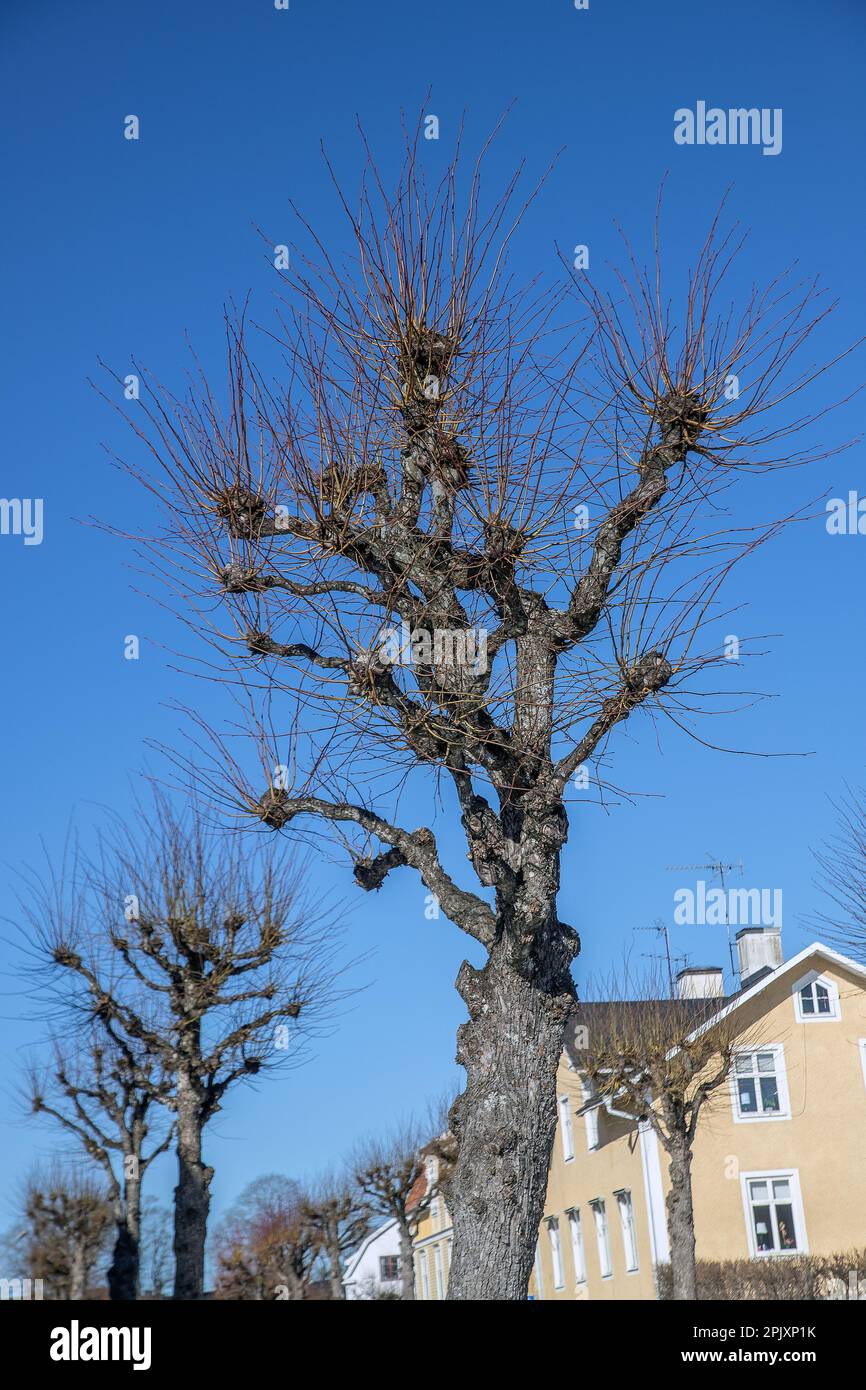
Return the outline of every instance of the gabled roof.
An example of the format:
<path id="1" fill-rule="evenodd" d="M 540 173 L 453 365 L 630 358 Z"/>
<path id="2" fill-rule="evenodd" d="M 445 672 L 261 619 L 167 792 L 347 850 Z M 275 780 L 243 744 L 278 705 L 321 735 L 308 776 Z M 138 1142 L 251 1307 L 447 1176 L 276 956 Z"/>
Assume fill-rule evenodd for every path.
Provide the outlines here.
<path id="1" fill-rule="evenodd" d="M 360 1261 L 372 1243 L 397 1225 L 396 1218 L 391 1218 L 369 1233 L 354 1252 L 347 1262 L 343 1277 L 343 1284 L 350 1282 Z"/>
<path id="2" fill-rule="evenodd" d="M 859 976 L 866 983 L 866 966 L 818 942 L 813 943 L 774 969 L 762 974 L 756 982 L 726 1000 L 721 1008 L 714 1011 L 694 1029 L 690 1037 L 697 1037 L 717 1020 L 724 1017 L 755 997 L 770 986 L 797 970 L 809 959 L 817 955 L 828 962 Z"/>
<path id="3" fill-rule="evenodd" d="M 658 1010 L 660 1006 L 669 1005 L 673 1016 L 691 1015 L 695 1025 L 686 1040 L 691 1040 L 775 983 L 800 969 L 807 960 L 817 956 L 860 977 L 866 987 L 866 966 L 818 942 L 813 943 L 774 969 L 765 968 L 752 984 L 724 998 L 698 999 L 602 1001 L 578 1004 L 567 1034 L 565 1049 L 571 1063 L 580 1070 L 580 1050 L 573 1045 L 574 1029 L 584 1024 L 604 1033 L 616 1020 L 618 1014 L 627 1013 L 632 1019 L 642 1011 Z M 578 1113 L 599 1103 L 590 1101 Z"/>

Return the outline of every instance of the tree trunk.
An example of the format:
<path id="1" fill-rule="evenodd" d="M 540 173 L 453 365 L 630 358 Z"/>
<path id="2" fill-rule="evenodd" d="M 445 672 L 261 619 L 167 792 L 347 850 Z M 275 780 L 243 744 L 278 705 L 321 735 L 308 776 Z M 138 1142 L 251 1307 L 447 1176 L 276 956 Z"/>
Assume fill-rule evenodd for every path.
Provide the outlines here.
<path id="1" fill-rule="evenodd" d="M 140 1294 L 140 1219 L 141 1185 L 140 1177 L 127 1177 L 124 1181 L 124 1192 L 122 1200 L 118 1200 L 116 1214 L 116 1234 L 111 1265 L 108 1271 L 109 1298 L 113 1301 L 136 1301 Z"/>
<path id="2" fill-rule="evenodd" d="M 69 1282 L 69 1300 L 74 1301 L 81 1301 L 86 1297 L 88 1268 L 85 1251 L 85 1239 L 74 1237 L 71 1244 L 70 1255 Z"/>
<path id="3" fill-rule="evenodd" d="M 409 1226 L 404 1222 L 399 1222 L 399 1264 L 401 1280 L 401 1301 L 415 1301 L 415 1277 L 413 1239 Z"/>
<path id="4" fill-rule="evenodd" d="M 342 1300 L 346 1298 L 345 1288 L 343 1284 L 343 1272 L 339 1241 L 330 1241 L 328 1247 L 329 1277 L 331 1298 L 335 1300 Z"/>
<path id="5" fill-rule="evenodd" d="M 177 1086 L 177 1135 L 178 1183 L 175 1189 L 174 1218 L 175 1283 L 174 1300 L 193 1300 L 201 1298 L 204 1290 L 205 1247 L 210 1197 L 209 1190 L 214 1171 L 202 1162 L 202 1125 L 198 1100 L 189 1082 L 179 1075 Z"/>
<path id="6" fill-rule="evenodd" d="M 672 1295 L 673 1300 L 695 1300 L 697 1296 L 694 1220 L 691 1175 L 692 1156 L 690 1147 L 684 1138 L 679 1138 L 670 1150 L 669 1174 L 671 1185 L 666 1201 L 668 1231 L 671 1255 Z"/>
<path id="7" fill-rule="evenodd" d="M 455 1232 L 448 1295 L 449 1300 L 525 1300 L 545 1201 L 556 1120 L 556 1076 L 575 993 L 569 967 L 577 948 L 577 935 L 557 921 L 554 909 L 548 907 L 545 922 L 528 925 L 525 914 L 502 922 L 485 967 L 479 972 L 464 961 L 456 984 L 471 1017 L 459 1030 L 457 1060 L 467 1071 L 467 1087 L 452 1109 L 451 1124 L 457 1140 L 457 1160 L 444 1185 Z"/>

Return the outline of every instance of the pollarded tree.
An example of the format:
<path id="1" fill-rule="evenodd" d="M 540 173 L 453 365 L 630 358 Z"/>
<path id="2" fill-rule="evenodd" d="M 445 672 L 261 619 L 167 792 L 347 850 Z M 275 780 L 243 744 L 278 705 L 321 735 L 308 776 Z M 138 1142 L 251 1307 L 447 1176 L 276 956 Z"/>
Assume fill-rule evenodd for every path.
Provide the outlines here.
<path id="1" fill-rule="evenodd" d="M 699 1122 L 730 1078 L 737 1048 L 757 1039 L 748 1033 L 737 1010 L 729 1007 L 723 998 L 670 998 L 662 974 L 651 970 L 637 980 L 625 969 L 620 976 L 612 976 L 594 999 L 581 1003 L 576 1014 L 572 1057 L 578 1070 L 590 1085 L 593 1105 L 606 1103 L 652 1129 L 667 1156 L 669 1185 L 666 1202 L 673 1299 L 697 1299 L 694 1214 L 691 1176 L 695 1140 Z"/>
<path id="2" fill-rule="evenodd" d="M 79 1301 L 91 1296 L 98 1266 L 108 1247 L 113 1213 L 109 1193 L 92 1176 L 54 1162 L 46 1172 L 33 1174 L 27 1181 L 22 1206 L 25 1223 L 24 1253 L 29 1277 L 43 1280 L 47 1299 Z"/>
<path id="3" fill-rule="evenodd" d="M 301 1199 L 301 1213 L 316 1236 L 327 1268 L 332 1300 L 343 1300 L 346 1296 L 343 1278 L 345 1257 L 352 1252 L 366 1235 L 369 1228 L 369 1215 L 349 1177 L 330 1173 L 321 1177 Z"/>
<path id="4" fill-rule="evenodd" d="M 409 1121 L 390 1134 L 361 1141 L 348 1163 L 355 1185 L 369 1214 L 396 1221 L 400 1251 L 399 1258 L 402 1301 L 415 1301 L 415 1279 L 413 1247 L 419 1224 L 437 1194 L 438 1186 L 427 1181 L 427 1156 L 434 1151 L 439 1152 L 436 1139 L 425 1146 L 426 1137 L 416 1123 Z"/>
<path id="5" fill-rule="evenodd" d="M 300 1184 L 274 1173 L 258 1179 L 247 1187 L 221 1224 L 217 1234 L 216 1249 L 218 1267 L 216 1289 L 217 1298 L 246 1301 L 302 1301 L 307 1297 L 323 1247 L 320 1227 L 310 1220 Z"/>
<path id="6" fill-rule="evenodd" d="M 703 635 L 730 567 L 778 529 L 778 514 L 762 525 L 756 499 L 735 503 L 737 485 L 805 458 L 791 438 L 820 408 L 791 401 L 821 373 L 792 364 L 825 310 L 812 287 L 780 281 L 746 294 L 740 312 L 725 302 L 723 283 L 738 244 L 714 225 L 674 310 L 661 286 L 661 253 L 648 274 L 633 262 L 609 294 L 593 287 L 582 270 L 520 288 L 506 260 L 525 206 L 516 197 L 517 175 L 496 205 L 484 203 L 480 159 L 466 177 L 456 159 L 428 192 L 417 128 L 392 191 L 369 157 L 358 199 L 343 198 L 351 253 L 342 263 L 306 223 L 287 283 L 289 319 L 275 334 L 288 365 L 281 385 L 251 359 L 243 316 L 229 321 L 226 395 L 196 377 L 180 400 L 139 368 L 143 391 L 131 421 L 154 464 L 131 468 L 165 508 L 164 529 L 146 539 L 161 571 L 174 560 L 183 615 L 239 680 L 255 766 L 205 725 L 192 760 L 212 793 L 289 837 L 327 826 L 345 845 L 362 889 L 380 890 L 391 872 L 407 867 L 487 957 L 481 969 L 464 962 L 456 984 L 469 1012 L 456 1047 L 467 1083 L 450 1116 L 458 1153 L 446 1192 L 455 1228 L 450 1298 L 524 1298 L 543 1206 L 555 1120 L 555 1074 L 574 997 L 571 967 L 580 943 L 556 909 L 571 780 L 597 771 L 613 731 L 641 710 L 691 724 L 690 681 L 724 653 Z M 433 797 L 462 828 L 475 886 L 445 860 L 431 825 Z M 399 795 L 407 781 L 432 807 L 419 826 L 404 823 Z M 739 528 L 722 504 L 747 507 Z M 213 619 L 213 596 L 224 599 L 225 623 Z"/>
<path id="7" fill-rule="evenodd" d="M 107 1182 L 115 1218 L 116 1234 L 112 1261 L 107 1275 L 111 1300 L 136 1300 L 140 1291 L 141 1191 L 146 1168 L 170 1146 L 172 1128 L 146 1151 L 145 1147 L 154 1113 L 170 1096 L 170 1082 L 157 1061 L 144 1049 L 123 1037 L 113 1039 L 95 1029 L 78 1055 L 67 1056 L 67 1048 L 55 1039 L 51 1065 L 32 1068 L 28 1076 L 28 1096 L 32 1113 L 51 1118 L 75 1137 L 90 1157 L 102 1168 Z"/>
<path id="8" fill-rule="evenodd" d="M 231 1087 L 279 1065 L 298 1065 L 307 1058 L 309 1043 L 339 996 L 335 958 L 340 932 L 327 908 L 309 903 L 297 866 L 275 857 L 273 847 L 244 845 L 209 825 L 194 802 L 180 813 L 159 793 L 139 809 L 132 825 L 119 823 L 102 837 L 98 855 L 77 861 L 63 882 L 34 884 L 20 900 L 40 960 L 53 978 L 64 1007 L 103 1029 L 119 1049 L 128 1045 L 150 1057 L 162 1078 L 152 1094 L 173 1113 L 179 1171 L 174 1206 L 175 1299 L 196 1299 L 203 1293 L 206 1232 L 213 1170 L 203 1157 L 203 1135 Z"/>

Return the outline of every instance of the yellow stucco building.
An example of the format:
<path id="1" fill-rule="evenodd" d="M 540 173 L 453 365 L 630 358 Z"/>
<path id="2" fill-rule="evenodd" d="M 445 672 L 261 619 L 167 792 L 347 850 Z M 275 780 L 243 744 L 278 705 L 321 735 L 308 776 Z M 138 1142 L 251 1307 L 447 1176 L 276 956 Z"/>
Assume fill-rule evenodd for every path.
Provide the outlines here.
<path id="1" fill-rule="evenodd" d="M 700 1014 L 706 1024 L 706 1001 L 718 1000 L 718 1012 L 738 1010 L 737 1030 L 746 1041 L 737 1048 L 732 1072 L 701 1113 L 694 1142 L 693 1189 L 698 1260 L 771 1259 L 798 1253 L 828 1255 L 866 1246 L 866 968 L 817 942 L 783 963 L 778 931 L 750 927 L 737 934 L 742 988 L 723 998 L 721 970 L 684 970 L 677 979 L 681 998 L 704 1001 Z M 613 1103 L 594 1101 L 581 1073 L 579 1046 L 569 1044 L 558 1071 L 558 1126 L 529 1297 L 543 1300 L 655 1299 L 657 1266 L 669 1259 L 665 1204 L 668 1187 L 666 1156 L 650 1125 L 618 1111 Z M 452 1229 L 441 1197 L 421 1223 L 415 1245 L 417 1298 L 436 1299 L 446 1296 Z M 435 1182 L 435 1159 L 428 1159 L 428 1180 Z M 577 1023 L 591 1015 L 592 1006 L 584 1006 Z"/>

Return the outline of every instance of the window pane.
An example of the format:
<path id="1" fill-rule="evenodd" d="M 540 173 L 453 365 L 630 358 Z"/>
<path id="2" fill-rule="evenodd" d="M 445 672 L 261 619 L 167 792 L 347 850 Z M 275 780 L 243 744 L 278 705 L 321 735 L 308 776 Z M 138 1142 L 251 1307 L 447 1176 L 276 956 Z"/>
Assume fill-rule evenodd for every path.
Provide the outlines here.
<path id="1" fill-rule="evenodd" d="M 735 1061 L 736 1071 L 741 1074 L 746 1073 L 751 1073 L 753 1069 L 752 1064 L 752 1059 L 751 1055 L 745 1054 L 741 1054 L 736 1057 Z"/>
<path id="2" fill-rule="evenodd" d="M 775 1248 L 770 1217 L 770 1205 L 759 1205 L 754 1207 L 753 1212 L 754 1227 L 755 1231 L 756 1247 L 759 1252 L 771 1251 Z"/>
<path id="3" fill-rule="evenodd" d="M 766 1074 L 770 1074 L 775 1072 L 775 1058 L 773 1053 L 759 1053 L 757 1059 L 759 1073 Z"/>
<path id="4" fill-rule="evenodd" d="M 797 1244 L 793 1213 L 793 1209 L 790 1203 L 781 1203 L 776 1205 L 776 1215 L 779 1232 L 779 1244 L 781 1249 L 796 1249 Z"/>
<path id="5" fill-rule="evenodd" d="M 831 1011 L 831 1006 L 829 993 L 825 987 L 820 985 L 816 985 L 816 989 L 818 1005 L 818 1012 L 824 1014 L 829 1014 Z"/>
<path id="6" fill-rule="evenodd" d="M 815 1011 L 814 999 L 812 993 L 811 986 L 806 986 L 800 991 L 801 1005 L 801 1010 L 803 1014 L 813 1014 Z"/>
<path id="7" fill-rule="evenodd" d="M 752 1202 L 768 1200 L 769 1192 L 768 1183 L 765 1181 L 753 1181 L 750 1183 L 751 1195 Z"/>
<path id="8" fill-rule="evenodd" d="M 773 1182 L 773 1195 L 776 1200 L 790 1200 L 791 1194 L 789 1180 L 785 1179 L 783 1180 L 777 1180 Z"/>
<path id="9" fill-rule="evenodd" d="M 740 1109 L 742 1113 L 755 1113 L 757 1110 L 757 1105 L 755 1083 L 752 1079 L 743 1078 L 738 1082 L 739 1099 Z"/>
<path id="10" fill-rule="evenodd" d="M 775 1077 L 766 1077 L 761 1079 L 760 1083 L 762 1107 L 764 1111 L 774 1112 L 778 1112 L 780 1108 L 777 1083 Z"/>
<path id="11" fill-rule="evenodd" d="M 580 1212 L 574 1209 L 568 1213 L 570 1225 L 576 1282 L 583 1282 L 586 1278 Z"/>

